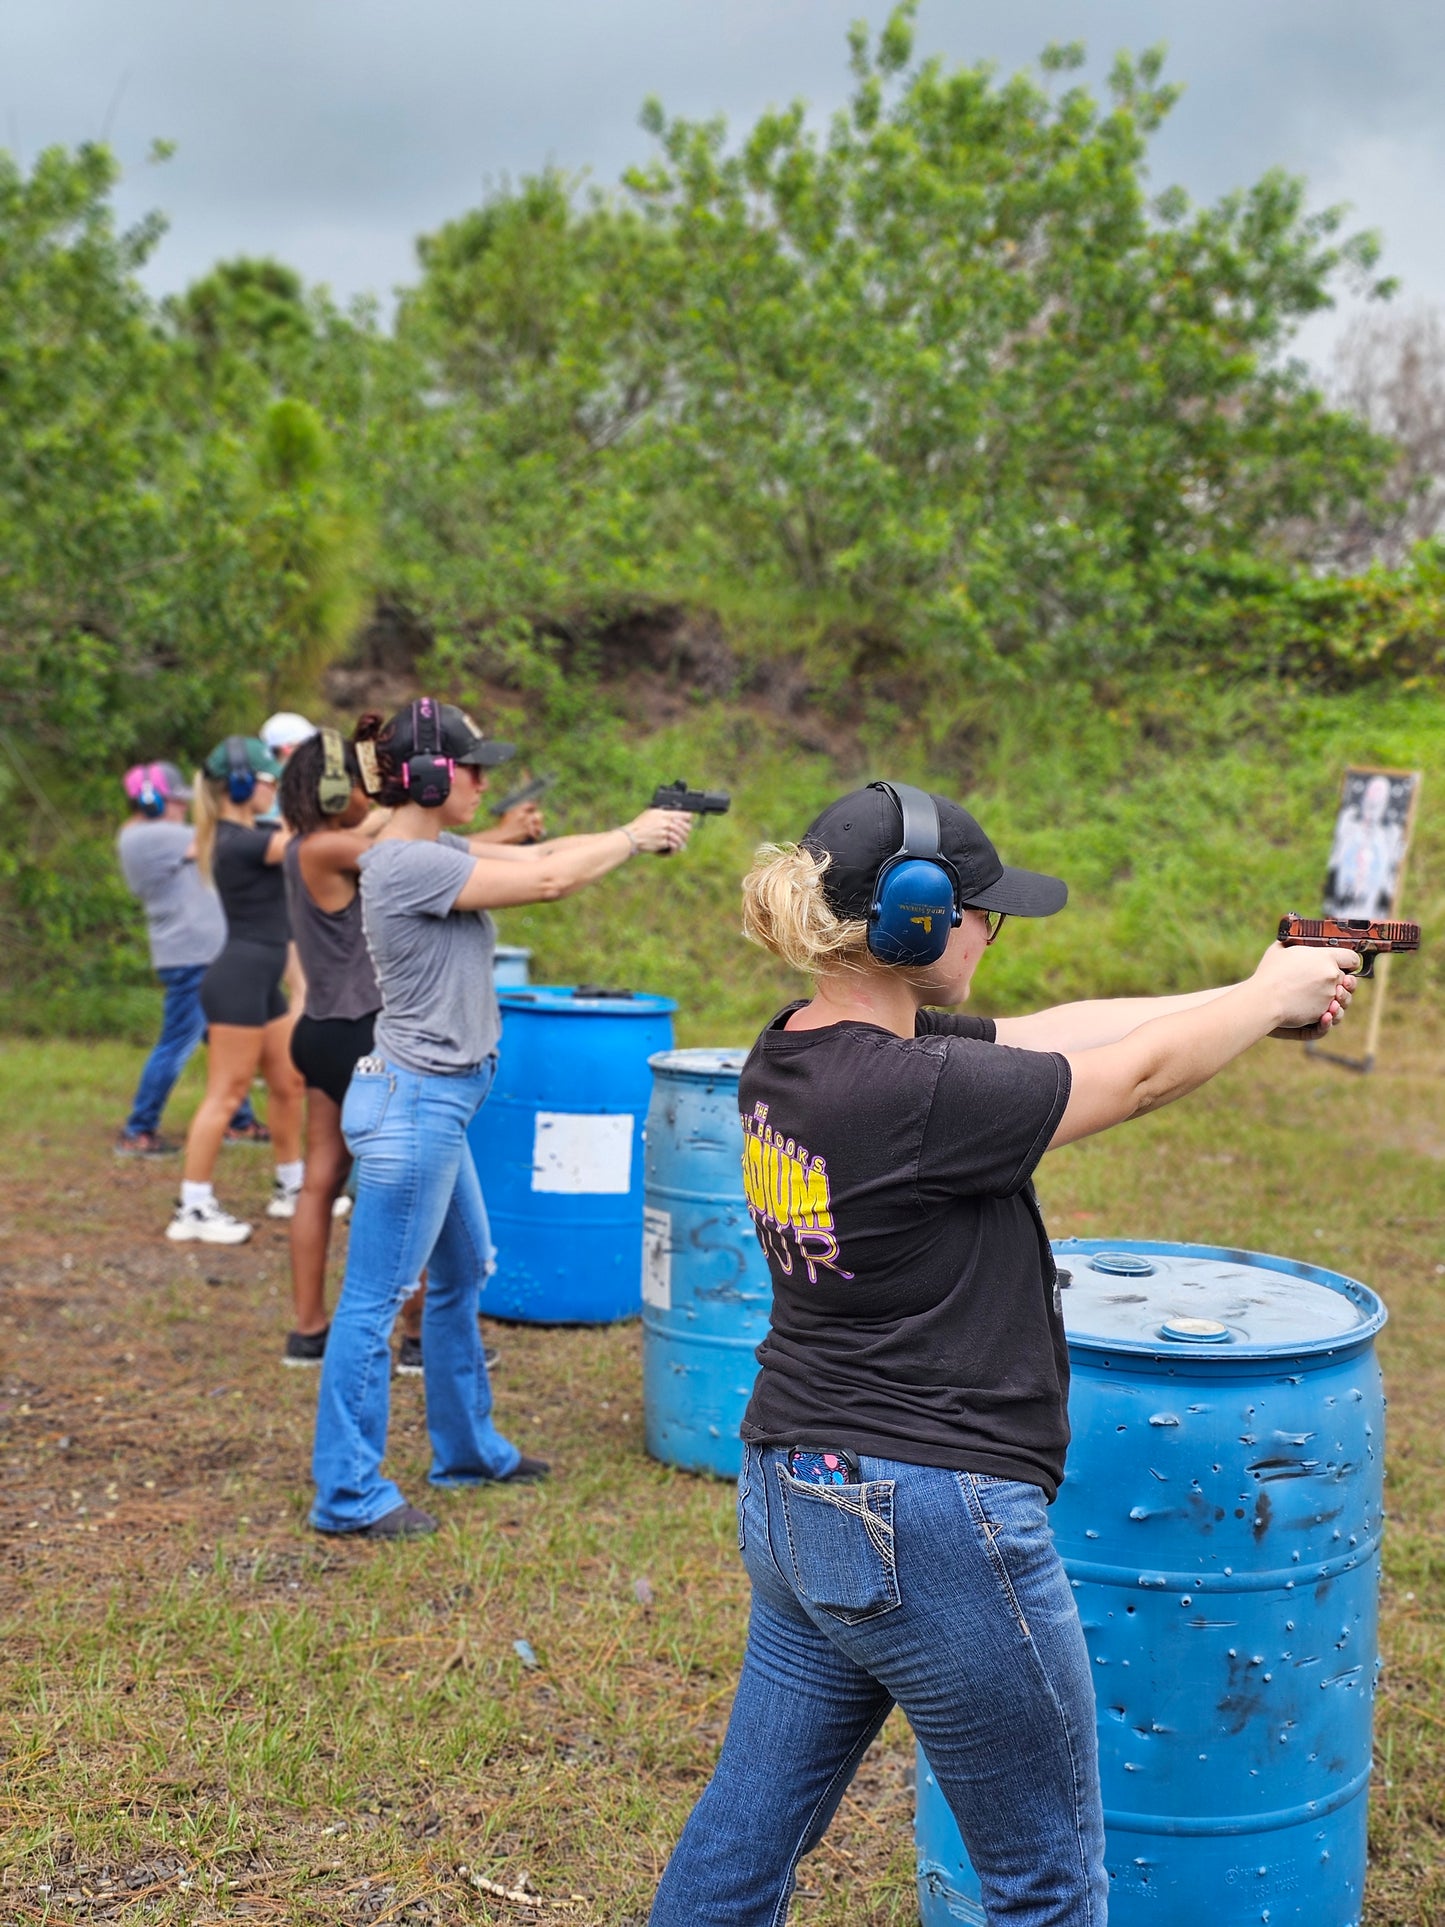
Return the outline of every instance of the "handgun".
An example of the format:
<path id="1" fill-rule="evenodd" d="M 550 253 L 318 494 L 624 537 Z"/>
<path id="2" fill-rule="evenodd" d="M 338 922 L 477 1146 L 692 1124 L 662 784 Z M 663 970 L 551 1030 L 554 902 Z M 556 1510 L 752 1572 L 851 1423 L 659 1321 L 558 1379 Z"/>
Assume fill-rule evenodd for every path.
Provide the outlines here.
<path id="1" fill-rule="evenodd" d="M 510 792 L 490 805 L 491 813 L 498 818 L 505 815 L 509 810 L 522 804 L 536 800 L 554 786 L 556 778 L 548 774 L 534 778 Z"/>
<path id="2" fill-rule="evenodd" d="M 1306 918 L 1291 912 L 1279 920 L 1278 941 L 1285 947 L 1334 948 L 1352 950 L 1362 958 L 1360 978 L 1373 978 L 1374 956 L 1385 953 L 1418 951 L 1421 939 L 1421 928 L 1417 922 L 1330 918 Z"/>
<path id="3" fill-rule="evenodd" d="M 691 791 L 683 779 L 677 779 L 672 785 L 659 785 L 652 799 L 651 807 L 699 815 L 728 813 L 732 799 L 728 792 Z"/>

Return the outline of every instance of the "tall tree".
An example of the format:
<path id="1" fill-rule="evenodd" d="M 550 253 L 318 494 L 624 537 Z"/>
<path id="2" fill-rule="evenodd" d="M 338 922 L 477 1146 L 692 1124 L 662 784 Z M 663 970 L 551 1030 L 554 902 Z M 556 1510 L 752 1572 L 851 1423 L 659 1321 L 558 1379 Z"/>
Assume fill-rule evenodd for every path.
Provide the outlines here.
<path id="1" fill-rule="evenodd" d="M 1041 80 L 913 60 L 912 4 L 905 4 L 871 45 L 861 26 L 851 34 L 855 95 L 821 134 L 800 105 L 766 116 L 731 149 L 722 123 L 670 120 L 655 102 L 645 115 L 662 151 L 628 186 L 682 256 L 686 299 L 675 305 L 674 393 L 664 466 L 705 508 L 699 560 L 713 575 L 738 571 L 844 597 L 945 653 L 1110 660 L 1125 636 L 1145 644 L 1191 555 L 1265 543 L 1282 522 L 1358 496 L 1378 470 L 1382 447 L 1355 419 L 1330 409 L 1284 352 L 1299 322 L 1328 303 L 1340 270 L 1368 277 L 1377 253 L 1372 236 L 1343 237 L 1341 210 L 1308 211 L 1304 185 L 1277 172 L 1203 210 L 1174 190 L 1150 200 L 1145 187 L 1147 145 L 1174 101 L 1158 51 L 1115 63 L 1107 107 L 1062 79 L 1083 60 L 1081 47 L 1050 48 Z"/>

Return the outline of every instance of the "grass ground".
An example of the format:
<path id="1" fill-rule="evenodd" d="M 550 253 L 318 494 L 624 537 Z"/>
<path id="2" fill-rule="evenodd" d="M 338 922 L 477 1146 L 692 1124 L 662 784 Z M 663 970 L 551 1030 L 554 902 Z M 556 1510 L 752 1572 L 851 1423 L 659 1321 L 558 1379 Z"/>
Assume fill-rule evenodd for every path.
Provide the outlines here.
<path id="1" fill-rule="evenodd" d="M 239 1250 L 176 1249 L 160 1237 L 176 1172 L 112 1160 L 108 1142 L 137 1064 L 122 1045 L 15 1042 L 0 1048 L 0 1618 L 5 1663 L 0 1699 L 0 1921 L 539 1923 L 540 1927 L 642 1927 L 655 1878 L 716 1753 L 742 1645 L 745 1604 L 727 1489 L 656 1466 L 642 1452 L 638 1328 L 567 1331 L 495 1328 L 501 1422 L 558 1468 L 550 1487 L 427 1496 L 419 1382 L 395 1382 L 391 1464 L 406 1490 L 442 1511 L 436 1538 L 392 1548 L 315 1539 L 304 1526 L 314 1377 L 277 1368 L 288 1292 L 285 1244 L 273 1225 Z M 1367 1919 L 1377 1927 L 1445 1926 L 1445 1033 L 1420 1034 L 1401 1005 L 1376 1075 L 1363 1081 L 1270 1043 L 1184 1106 L 1044 1161 L 1039 1186 L 1055 1235 L 1165 1236 L 1280 1250 L 1340 1266 L 1380 1288 L 1392 1310 L 1381 1348 L 1391 1398 L 1384 1645 Z M 908 1733 L 896 1715 L 861 1771 L 825 1846 L 806 1863 L 793 1919 L 810 1927 L 877 1927 L 914 1921 Z M 270 1181 L 263 1155 L 237 1148 L 220 1174 L 223 1201 L 257 1212 Z"/>

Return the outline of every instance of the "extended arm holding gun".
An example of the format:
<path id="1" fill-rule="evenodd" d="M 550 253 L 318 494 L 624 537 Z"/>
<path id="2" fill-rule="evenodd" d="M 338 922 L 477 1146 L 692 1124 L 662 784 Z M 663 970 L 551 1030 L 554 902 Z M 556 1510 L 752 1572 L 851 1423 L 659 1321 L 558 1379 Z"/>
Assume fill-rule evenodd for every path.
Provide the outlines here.
<path id="1" fill-rule="evenodd" d="M 1415 922 L 1328 918 L 1310 919 L 1291 913 L 1280 919 L 1278 941 L 1285 947 L 1335 948 L 1353 951 L 1362 958 L 1361 978 L 1372 978 L 1374 957 L 1379 954 L 1418 951 L 1421 939 L 1420 925 Z"/>

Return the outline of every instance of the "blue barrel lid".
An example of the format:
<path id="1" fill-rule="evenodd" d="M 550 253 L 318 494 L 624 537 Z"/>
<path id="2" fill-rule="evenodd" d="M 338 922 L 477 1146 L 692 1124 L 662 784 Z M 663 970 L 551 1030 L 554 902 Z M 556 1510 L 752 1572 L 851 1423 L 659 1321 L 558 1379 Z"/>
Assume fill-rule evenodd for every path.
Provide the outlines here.
<path id="1" fill-rule="evenodd" d="M 651 1017 L 677 1010 L 676 1000 L 648 993 L 597 986 L 532 985 L 525 987 L 498 987 L 497 996 L 503 1013 L 522 1010 L 564 1016 L 590 1016 L 600 1014 L 616 1017 Z"/>
<path id="2" fill-rule="evenodd" d="M 653 1053 L 648 1060 L 650 1068 L 657 1075 L 705 1080 L 736 1079 L 746 1061 L 749 1046 L 731 1047 L 698 1047 L 675 1049 Z"/>
<path id="3" fill-rule="evenodd" d="M 1331 1351 L 1369 1340 L 1386 1322 L 1385 1306 L 1372 1289 L 1341 1273 L 1279 1256 L 1212 1246 L 1125 1240 L 1054 1240 L 1052 1249 L 1061 1274 L 1064 1320 L 1070 1347 L 1144 1353 L 1155 1357 L 1244 1358 Z"/>

